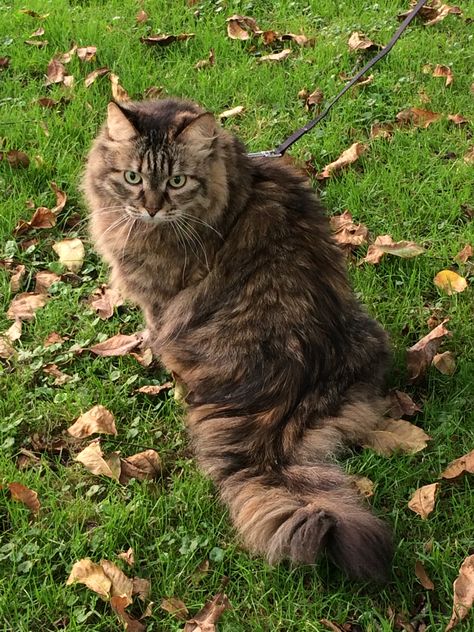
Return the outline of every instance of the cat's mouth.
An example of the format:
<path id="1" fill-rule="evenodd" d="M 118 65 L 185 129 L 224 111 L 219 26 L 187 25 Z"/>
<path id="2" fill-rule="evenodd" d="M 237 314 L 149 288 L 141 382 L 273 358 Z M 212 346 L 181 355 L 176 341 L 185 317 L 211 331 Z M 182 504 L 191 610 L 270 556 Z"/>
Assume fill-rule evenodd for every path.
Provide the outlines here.
<path id="1" fill-rule="evenodd" d="M 126 206 L 125 211 L 130 218 L 141 221 L 145 224 L 155 226 L 158 224 L 168 223 L 179 218 L 180 213 L 178 209 L 161 209 L 157 210 L 153 209 L 147 209 L 143 207 L 138 208 L 130 206 Z"/>

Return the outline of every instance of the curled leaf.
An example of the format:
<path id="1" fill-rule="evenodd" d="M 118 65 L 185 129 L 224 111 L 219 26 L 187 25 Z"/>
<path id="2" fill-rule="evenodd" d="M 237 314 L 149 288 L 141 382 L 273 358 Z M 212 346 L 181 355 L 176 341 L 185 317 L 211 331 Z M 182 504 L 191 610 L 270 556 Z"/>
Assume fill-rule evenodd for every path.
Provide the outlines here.
<path id="1" fill-rule="evenodd" d="M 58 256 L 61 263 L 69 270 L 75 273 L 79 272 L 82 267 L 85 254 L 85 250 L 82 241 L 76 237 L 71 239 L 67 239 L 54 243 L 52 247 Z"/>
<path id="2" fill-rule="evenodd" d="M 360 263 L 378 264 L 386 253 L 403 258 L 411 258 L 419 255 L 425 252 L 425 249 L 414 242 L 403 240 L 395 243 L 390 235 L 377 236 L 374 243 L 369 246 L 366 257 Z"/>
<path id="3" fill-rule="evenodd" d="M 474 449 L 468 453 L 451 462 L 441 474 L 441 478 L 450 480 L 455 479 L 459 477 L 465 473 L 469 473 L 474 474 Z"/>
<path id="4" fill-rule="evenodd" d="M 423 376 L 427 369 L 431 364 L 433 359 L 436 354 L 439 347 L 445 337 L 453 335 L 444 325 L 450 319 L 445 319 L 414 345 L 407 350 L 407 370 L 410 381 L 414 381 Z"/>
<path id="5" fill-rule="evenodd" d="M 39 294 L 31 292 L 25 292 L 15 296 L 11 303 L 7 312 L 7 318 L 14 320 L 18 319 L 26 321 L 33 320 L 37 310 L 45 305 L 48 299 L 44 294 Z"/>
<path id="6" fill-rule="evenodd" d="M 201 609 L 196 616 L 186 622 L 183 632 L 216 632 L 216 624 L 224 611 L 231 608 L 231 605 L 225 593 L 219 592 Z"/>
<path id="7" fill-rule="evenodd" d="M 175 42 L 185 41 L 194 37 L 195 33 L 183 33 L 178 35 L 160 34 L 156 35 L 152 35 L 145 37 L 141 37 L 140 40 L 143 43 L 150 45 L 167 46 Z"/>
<path id="8" fill-rule="evenodd" d="M 86 88 L 90 87 L 98 78 L 107 74 L 110 72 L 109 68 L 105 67 L 104 67 L 97 69 L 88 74 L 84 82 Z"/>
<path id="9" fill-rule="evenodd" d="M 391 456 L 393 453 L 400 452 L 411 454 L 421 451 L 425 448 L 430 437 L 421 428 L 401 419 L 396 420 L 392 419 L 385 419 L 381 424 L 379 429 L 369 432 L 365 443 L 363 447 L 372 449 L 383 456 Z"/>
<path id="10" fill-rule="evenodd" d="M 83 438 L 95 433 L 102 433 L 106 434 L 117 435 L 114 418 L 111 412 L 101 405 L 97 405 L 79 417 L 73 425 L 68 428 L 68 433 L 75 438 Z"/>
<path id="11" fill-rule="evenodd" d="M 111 607 L 118 616 L 125 626 L 125 630 L 128 632 L 142 632 L 145 630 L 145 626 L 139 621 L 135 619 L 129 614 L 127 613 L 125 609 L 129 604 L 126 597 L 119 596 L 115 596 L 111 598 L 110 603 Z"/>
<path id="12" fill-rule="evenodd" d="M 22 503 L 29 509 L 32 514 L 36 515 L 39 511 L 41 505 L 40 504 L 37 493 L 29 488 L 22 484 L 17 482 L 7 484 L 12 498 L 17 501 Z"/>
<path id="13" fill-rule="evenodd" d="M 135 561 L 133 548 L 130 547 L 128 550 L 121 553 L 117 556 L 118 558 L 123 560 L 127 565 L 132 566 L 134 565 Z"/>
<path id="14" fill-rule="evenodd" d="M 328 164 L 321 173 L 317 175 L 317 179 L 322 179 L 329 178 L 335 172 L 355 162 L 367 149 L 367 145 L 357 142 L 352 144 L 349 148 L 342 153 L 338 159 Z"/>
<path id="15" fill-rule="evenodd" d="M 35 292 L 41 294 L 47 294 L 50 287 L 55 283 L 61 280 L 60 276 L 54 273 L 45 270 L 37 272 L 35 279 Z"/>
<path id="16" fill-rule="evenodd" d="M 262 62 L 270 61 L 271 62 L 277 62 L 282 61 L 291 55 L 291 49 L 283 49 L 283 50 L 277 53 L 269 54 L 270 55 L 265 55 L 259 58 L 259 61 Z"/>
<path id="17" fill-rule="evenodd" d="M 126 355 L 141 344 L 143 339 L 140 335 L 136 334 L 130 335 L 118 334 L 110 338 L 89 348 L 91 352 L 97 355 L 105 357 L 114 356 L 121 356 Z"/>
<path id="18" fill-rule="evenodd" d="M 362 224 L 358 224 L 354 223 L 351 213 L 345 210 L 341 215 L 330 217 L 330 226 L 333 232 L 333 238 L 340 246 L 352 248 L 366 243 L 368 235 L 368 230 L 366 226 Z"/>
<path id="19" fill-rule="evenodd" d="M 421 561 L 417 560 L 415 564 L 415 574 L 418 579 L 423 587 L 427 590 L 434 590 L 434 585 L 432 581 L 428 575 Z"/>
<path id="20" fill-rule="evenodd" d="M 76 49 L 77 56 L 80 60 L 84 62 L 88 62 L 94 59 L 97 51 L 97 48 L 94 46 L 88 46 L 86 47 L 80 47 Z"/>
<path id="21" fill-rule="evenodd" d="M 111 82 L 112 94 L 113 99 L 120 102 L 129 101 L 130 97 L 126 90 L 121 86 L 119 82 L 119 78 L 116 74 L 111 72 L 109 75 L 109 78 Z"/>
<path id="22" fill-rule="evenodd" d="M 174 597 L 161 599 L 160 607 L 164 610 L 178 619 L 186 622 L 189 612 L 186 606 L 183 601 L 179 599 Z"/>
<path id="23" fill-rule="evenodd" d="M 234 15 L 227 19 L 227 33 L 230 39 L 237 39 L 242 41 L 250 39 L 254 35 L 260 30 L 255 20 L 248 16 Z"/>
<path id="24" fill-rule="evenodd" d="M 437 64 L 434 69 L 432 75 L 434 77 L 438 77 L 445 78 L 445 85 L 448 86 L 452 84 L 454 80 L 454 77 L 451 69 L 449 66 L 441 65 Z"/>
<path id="25" fill-rule="evenodd" d="M 435 503 L 436 494 L 439 487 L 439 483 L 428 484 L 417 489 L 408 503 L 408 507 L 414 512 L 418 514 L 422 519 L 426 519 L 431 512 L 433 511 Z"/>
<path id="26" fill-rule="evenodd" d="M 68 586 L 75 583 L 80 583 L 85 585 L 94 592 L 106 598 L 110 598 L 110 592 L 112 583 L 110 579 L 105 573 L 103 567 L 86 558 L 81 560 L 80 560 L 73 565 L 71 572 L 66 582 L 67 587 Z"/>
<path id="27" fill-rule="evenodd" d="M 96 475 L 101 475 L 118 480 L 120 474 L 120 470 L 118 473 L 112 463 L 108 463 L 103 457 L 103 453 L 101 449 L 99 440 L 94 440 L 73 459 L 81 463 L 82 463 L 87 470 Z"/>
<path id="28" fill-rule="evenodd" d="M 155 396 L 163 392 L 163 391 L 168 390 L 174 386 L 173 382 L 167 382 L 160 385 L 145 385 L 137 389 L 136 389 L 135 393 L 139 393 L 148 395 Z"/>
<path id="29" fill-rule="evenodd" d="M 161 461 L 157 452 L 151 449 L 149 449 L 121 460 L 120 482 L 125 485 L 133 478 L 140 480 L 155 480 L 161 473 Z"/>
<path id="30" fill-rule="evenodd" d="M 421 412 L 421 408 L 416 404 L 408 394 L 398 390 L 390 391 L 389 406 L 386 414 L 391 417 L 396 419 L 405 416 L 411 416 L 418 412 Z"/>
<path id="31" fill-rule="evenodd" d="M 100 318 L 104 320 L 111 318 L 113 316 L 115 307 L 123 306 L 123 300 L 119 290 L 106 285 L 102 285 L 93 292 L 90 302 L 91 307 L 95 309 Z"/>
<path id="32" fill-rule="evenodd" d="M 432 363 L 442 374 L 447 375 L 453 375 L 456 369 L 455 357 L 453 352 L 447 350 L 446 352 L 435 355 L 433 359 Z"/>
<path id="33" fill-rule="evenodd" d="M 244 106 L 237 106 L 233 108 L 225 111 L 220 114 L 219 114 L 218 118 L 221 120 L 229 118 L 236 116 L 238 116 L 243 113 L 244 109 Z"/>
<path id="34" fill-rule="evenodd" d="M 397 121 L 401 124 L 410 124 L 416 127 L 426 128 L 434 122 L 441 118 L 441 114 L 419 108 L 413 107 L 399 112 L 396 116 Z"/>
<path id="35" fill-rule="evenodd" d="M 453 609 L 451 618 L 445 630 L 447 632 L 455 627 L 461 621 L 466 617 L 474 602 L 474 555 L 470 555 L 463 562 L 460 568 L 459 574 L 453 585 Z"/>
<path id="36" fill-rule="evenodd" d="M 442 291 L 449 295 L 462 292 L 467 288 L 467 283 L 466 279 L 455 272 L 451 270 L 442 270 L 433 279 L 434 284 Z"/>
<path id="37" fill-rule="evenodd" d="M 355 31 L 351 35 L 348 41 L 348 47 L 351 52 L 362 50 L 373 50 L 380 49 L 381 45 L 375 43 L 362 33 Z"/>

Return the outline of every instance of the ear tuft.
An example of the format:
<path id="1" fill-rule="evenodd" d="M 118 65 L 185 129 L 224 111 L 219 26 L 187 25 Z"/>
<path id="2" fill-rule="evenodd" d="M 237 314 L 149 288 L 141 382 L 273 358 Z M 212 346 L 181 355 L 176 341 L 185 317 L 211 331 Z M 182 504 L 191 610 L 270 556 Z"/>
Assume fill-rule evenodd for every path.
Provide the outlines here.
<path id="1" fill-rule="evenodd" d="M 121 108 L 115 103 L 111 102 L 108 106 L 107 127 L 108 132 L 111 139 L 117 141 L 124 141 L 131 140 L 137 136 L 137 131 L 128 119 Z"/>

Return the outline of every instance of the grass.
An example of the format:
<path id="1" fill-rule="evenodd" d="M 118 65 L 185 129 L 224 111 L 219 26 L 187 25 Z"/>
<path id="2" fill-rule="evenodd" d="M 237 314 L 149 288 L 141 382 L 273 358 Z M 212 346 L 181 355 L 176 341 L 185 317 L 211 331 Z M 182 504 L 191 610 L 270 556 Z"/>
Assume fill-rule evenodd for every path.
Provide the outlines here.
<path id="1" fill-rule="evenodd" d="M 79 284 L 58 283 L 48 304 L 24 328 L 16 357 L 0 366 L 0 484 L 19 481 L 37 491 L 43 507 L 34 521 L 25 507 L 12 501 L 6 489 L 0 490 L 0 629 L 17 632 L 90 629 L 98 632 L 123 629 L 108 605 L 85 588 L 64 586 L 73 563 L 83 557 L 112 559 L 131 545 L 135 551 L 134 574 L 151 580 L 155 605 L 164 597 L 180 597 L 193 614 L 218 590 L 223 576 L 230 577 L 226 590 L 234 608 L 223 615 L 219 628 L 222 632 L 321 631 L 320 619 L 354 623 L 353 632 L 397 630 L 392 613 L 419 617 L 426 632 L 442 631 L 450 616 L 453 582 L 463 559 L 472 551 L 473 482 L 469 477 L 442 486 L 435 510 L 425 522 L 406 508 L 407 501 L 418 486 L 435 481 L 445 464 L 473 448 L 473 384 L 472 289 L 455 296 L 441 295 L 431 281 L 439 270 L 452 267 L 455 254 L 474 237 L 468 213 L 472 200 L 473 167 L 462 160 L 472 143 L 472 123 L 458 128 L 444 118 L 425 129 L 399 130 L 391 140 L 369 140 L 369 149 L 356 165 L 318 187 L 330 214 L 348 209 L 376 235 L 389 233 L 396 239 L 410 239 L 426 245 L 427 253 L 409 261 L 387 256 L 378 266 L 350 266 L 354 287 L 364 302 L 390 333 L 396 358 L 389 385 L 405 389 L 404 349 L 428 332 L 426 320 L 435 307 L 448 317 L 453 336 L 443 347 L 456 353 L 457 371 L 449 378 L 431 369 L 423 382 L 407 389 L 424 408 L 415 421 L 433 437 L 427 449 L 415 455 L 400 455 L 387 459 L 366 450 L 347 459 L 347 470 L 368 476 L 377 483 L 372 505 L 394 528 L 397 546 L 392 583 L 383 589 L 350 581 L 323 560 L 314 568 L 272 568 L 242 551 L 209 482 L 198 473 L 187 448 L 182 413 L 171 396 L 155 399 L 133 394 L 138 385 L 165 380 L 165 373 L 144 369 L 132 358 L 98 358 L 69 351 L 73 343 L 85 346 L 117 332 L 132 333 L 141 326 L 140 314 L 128 305 L 109 321 L 100 321 L 86 303 L 93 289 L 106 280 L 106 271 L 87 239 L 85 222 L 70 230 L 66 221 L 76 215 L 87 218 L 77 187 L 88 146 L 102 120 L 111 90 L 106 77 L 86 89 L 82 80 L 94 67 L 109 66 L 133 98 L 140 98 L 151 85 L 163 86 L 168 94 L 194 98 L 216 113 L 237 105 L 245 105 L 245 115 L 224 123 L 254 151 L 274 147 L 310 117 L 296 96 L 300 89 L 320 87 L 328 98 L 340 89 L 339 72 L 349 73 L 360 60 L 346 49 L 350 32 L 360 30 L 379 42 L 386 42 L 398 24 L 395 16 L 407 7 L 404 1 L 334 3 L 330 1 L 229 2 L 152 2 L 32 0 L 26 6 L 48 16 L 39 20 L 22 13 L 23 2 L 0 2 L 0 56 L 11 56 L 10 67 L 1 71 L 0 124 L 1 150 L 25 150 L 32 160 L 28 169 L 12 169 L 4 159 L 0 164 L 0 259 L 12 256 L 28 270 L 22 289 L 32 291 L 34 275 L 40 269 L 59 269 L 51 244 L 60 238 L 78 236 L 85 240 L 87 253 Z M 472 120 L 472 31 L 462 18 L 452 15 L 434 27 L 412 26 L 385 61 L 376 66 L 374 82 L 343 97 L 323 124 L 298 142 L 291 154 L 302 159 L 311 158 L 319 170 L 355 141 L 367 141 L 371 123 L 394 119 L 398 111 L 415 105 L 446 114 L 460 113 Z M 120 445 L 103 440 L 104 451 L 119 449 L 127 456 L 150 444 L 158 450 L 164 462 L 164 477 L 156 483 L 131 483 L 125 487 L 107 479 L 94 477 L 67 456 L 44 450 L 35 466 L 19 471 L 16 458 L 35 433 L 52 442 L 83 412 L 99 402 L 116 414 Z M 292 44 L 293 55 L 282 64 L 260 65 L 251 44 L 227 39 L 224 19 L 234 13 L 253 15 L 261 27 L 316 36 L 316 47 L 301 49 Z M 18 220 L 29 217 L 26 200 L 51 207 L 54 200 L 49 185 L 53 179 L 70 196 L 57 227 L 32 234 L 39 242 L 25 250 L 12 232 Z M 97 61 L 82 64 L 76 58 L 67 67 L 77 80 L 74 89 L 43 85 L 47 64 L 54 55 L 69 50 L 72 43 L 98 46 Z M 159 30 L 170 33 L 195 32 L 196 38 L 161 49 L 145 47 L 138 37 Z M 183 625 L 156 605 L 147 623 L 149 630 L 179 631 Z M 0 268 L 0 332 L 10 325 L 5 313 L 12 298 L 7 270 Z M 456 79 L 451 87 L 421 70 L 425 64 L 450 64 Z M 76 378 L 72 383 L 57 388 L 41 369 L 51 361 Z M 435 591 L 424 591 L 414 575 L 414 564 L 421 559 L 435 584 Z M 36 48 L 23 43 L 40 24 L 45 30 L 46 48 Z M 35 100 L 43 96 L 71 98 L 53 110 L 40 108 Z M 217 65 L 197 73 L 193 66 L 214 47 Z M 42 342 L 54 330 L 70 340 L 46 349 Z M 196 580 L 195 569 L 210 556 L 210 572 Z M 142 5 L 151 17 L 146 24 L 137 24 L 134 17 Z M 465 0 L 457 4 L 473 19 L 473 7 Z M 472 276 L 472 267 L 461 265 L 460 273 Z M 473 629 L 472 614 L 462 629 Z"/>

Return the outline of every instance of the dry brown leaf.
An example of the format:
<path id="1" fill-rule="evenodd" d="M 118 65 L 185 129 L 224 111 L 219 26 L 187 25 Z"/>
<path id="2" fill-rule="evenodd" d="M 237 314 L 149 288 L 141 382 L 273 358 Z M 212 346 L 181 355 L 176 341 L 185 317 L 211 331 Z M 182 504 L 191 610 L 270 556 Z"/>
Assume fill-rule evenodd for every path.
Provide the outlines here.
<path id="1" fill-rule="evenodd" d="M 44 229 L 54 227 L 56 224 L 56 216 L 48 207 L 38 207 L 35 211 L 30 221 L 20 220 L 12 233 L 16 236 L 24 234 L 33 228 L 39 228 Z"/>
<path id="2" fill-rule="evenodd" d="M 360 50 L 373 50 L 380 49 L 381 45 L 375 43 L 362 33 L 355 31 L 351 35 L 348 41 L 348 45 L 349 51 L 353 52 Z"/>
<path id="3" fill-rule="evenodd" d="M 74 238 L 70 239 L 67 239 L 54 243 L 52 247 L 58 256 L 61 263 L 69 270 L 75 273 L 79 272 L 82 267 L 85 254 L 85 250 L 82 241 L 78 238 Z"/>
<path id="4" fill-rule="evenodd" d="M 169 381 L 160 385 L 145 385 L 135 390 L 134 392 L 148 395 L 155 396 L 162 393 L 163 391 L 168 390 L 174 386 L 173 382 Z"/>
<path id="5" fill-rule="evenodd" d="M 130 352 L 130 355 L 137 360 L 138 363 L 145 367 L 149 367 L 153 361 L 153 354 L 151 348 L 146 348 L 140 353 Z"/>
<path id="6" fill-rule="evenodd" d="M 123 306 L 123 301 L 120 292 L 117 288 L 112 288 L 106 285 L 103 285 L 95 290 L 94 291 L 90 300 L 90 306 L 95 309 L 100 318 L 104 320 L 111 318 L 113 316 L 115 307 Z"/>
<path id="7" fill-rule="evenodd" d="M 108 464 L 103 457 L 103 453 L 100 447 L 100 442 L 98 439 L 93 441 L 75 457 L 75 460 L 81 463 L 92 473 L 96 475 L 101 475 L 118 480 L 120 473 L 116 471 L 112 464 Z"/>
<path id="8" fill-rule="evenodd" d="M 26 273 L 26 268 L 23 264 L 18 264 L 14 269 L 10 278 L 10 288 L 12 292 L 18 292 L 21 286 L 22 281 Z"/>
<path id="9" fill-rule="evenodd" d="M 119 481 L 125 486 L 132 478 L 139 480 L 155 480 L 161 473 L 161 461 L 157 451 L 150 449 L 120 460 L 121 469 Z"/>
<path id="10" fill-rule="evenodd" d="M 352 479 L 353 485 L 356 487 L 360 494 L 366 498 L 372 497 L 374 493 L 374 482 L 369 479 L 369 478 L 361 476 L 353 476 Z"/>
<path id="11" fill-rule="evenodd" d="M 8 486 L 11 496 L 14 500 L 18 501 L 25 505 L 30 511 L 32 514 L 36 515 L 39 511 L 41 506 L 36 492 L 30 489 L 24 485 L 20 483 L 16 482 L 8 483 Z"/>
<path id="12" fill-rule="evenodd" d="M 48 299 L 45 295 L 31 292 L 25 292 L 15 296 L 11 303 L 7 312 L 7 317 L 11 320 L 15 320 L 17 319 L 30 321 L 34 319 L 36 311 L 44 306 Z"/>
<path id="13" fill-rule="evenodd" d="M 0 335 L 0 358 L 5 359 L 9 359 L 15 355 L 15 350 L 14 348 L 4 337 Z"/>
<path id="14" fill-rule="evenodd" d="M 145 630 L 145 626 L 139 621 L 135 619 L 124 610 L 129 605 L 126 597 L 115 596 L 111 598 L 110 603 L 111 607 L 125 625 L 125 630 L 128 632 L 142 632 Z"/>
<path id="15" fill-rule="evenodd" d="M 427 590 L 434 590 L 434 584 L 428 575 L 425 568 L 421 561 L 417 560 L 415 564 L 415 574 L 418 579 L 423 587 Z"/>
<path id="16" fill-rule="evenodd" d="M 331 632 L 346 632 L 346 629 L 338 624 L 330 621 L 324 618 L 319 621 L 320 623 L 323 627 Z"/>
<path id="17" fill-rule="evenodd" d="M 144 23 L 148 21 L 149 17 L 149 15 L 142 9 L 137 13 L 136 18 L 135 17 L 137 23 Z"/>
<path id="18" fill-rule="evenodd" d="M 453 584 L 453 609 L 451 618 L 445 630 L 447 632 L 455 627 L 461 621 L 466 617 L 474 602 L 474 555 L 470 555 L 463 562 L 460 568 L 459 574 Z"/>
<path id="19" fill-rule="evenodd" d="M 107 74 L 110 72 L 109 68 L 105 67 L 104 67 L 97 69 L 88 74 L 84 82 L 86 88 L 90 87 L 97 79 L 98 78 Z"/>
<path id="20" fill-rule="evenodd" d="M 134 557 L 134 552 L 132 547 L 131 547 L 126 551 L 122 552 L 117 556 L 118 558 L 123 560 L 128 566 L 133 566 L 135 562 Z"/>
<path id="21" fill-rule="evenodd" d="M 446 352 L 435 355 L 433 359 L 432 363 L 442 374 L 447 375 L 453 375 L 456 369 L 455 357 L 454 353 L 450 351 L 446 351 Z"/>
<path id="22" fill-rule="evenodd" d="M 421 451 L 425 448 L 430 437 L 419 427 L 414 425 L 407 421 L 400 419 L 396 420 L 392 419 L 384 419 L 378 430 L 371 431 L 368 435 L 367 440 L 363 447 L 370 448 L 383 456 L 390 456 L 396 452 L 401 452 L 411 454 Z"/>
<path id="23" fill-rule="evenodd" d="M 137 595 L 142 601 L 146 601 L 148 599 L 151 589 L 151 585 L 149 580 L 137 577 L 133 577 L 133 584 L 132 595 Z"/>
<path id="24" fill-rule="evenodd" d="M 208 602 L 204 606 L 195 617 L 186 622 L 183 632 L 215 632 L 217 623 L 224 611 L 231 608 L 231 605 L 225 593 L 219 592 Z"/>
<path id="25" fill-rule="evenodd" d="M 270 55 L 265 55 L 259 58 L 260 63 L 261 62 L 267 62 L 265 61 L 273 62 L 277 62 L 282 61 L 288 57 L 292 53 L 291 49 L 283 49 L 283 50 L 277 53 L 269 54 Z"/>
<path id="26" fill-rule="evenodd" d="M 238 116 L 243 113 L 244 109 L 244 106 L 237 106 L 233 108 L 225 111 L 218 115 L 218 118 L 221 120 L 229 118 L 236 116 Z"/>
<path id="27" fill-rule="evenodd" d="M 434 0 L 431 7 L 436 13 L 433 18 L 425 22 L 425 26 L 431 26 L 445 19 L 448 15 L 452 14 L 457 15 L 462 15 L 462 12 L 460 8 L 456 6 L 450 6 L 441 2 Z"/>
<path id="28" fill-rule="evenodd" d="M 401 124 L 406 125 L 410 124 L 416 127 L 420 127 L 427 128 L 431 124 L 441 118 L 441 114 L 419 108 L 413 107 L 399 112 L 396 116 L 397 121 Z"/>
<path id="29" fill-rule="evenodd" d="M 305 47 L 309 47 L 315 44 L 315 38 L 309 38 L 303 34 L 298 34 L 288 33 L 286 34 L 282 34 L 279 38 L 278 36 L 279 41 L 292 41 L 300 46 Z M 268 40 L 268 35 L 267 38 Z"/>
<path id="30" fill-rule="evenodd" d="M 57 58 L 60 62 L 64 64 L 69 63 L 76 54 L 77 50 L 77 46 L 74 44 L 70 50 Z"/>
<path id="31" fill-rule="evenodd" d="M 178 619 L 182 621 L 186 621 L 189 614 L 189 612 L 186 606 L 183 601 L 179 599 L 174 597 L 162 599 L 160 606 L 161 608 Z"/>
<path id="32" fill-rule="evenodd" d="M 62 83 L 66 74 L 66 70 L 63 64 L 57 59 L 53 59 L 48 63 L 47 73 L 47 77 L 45 83 L 46 86 L 58 83 Z"/>
<path id="33" fill-rule="evenodd" d="M 366 226 L 362 224 L 358 224 L 354 223 L 351 213 L 345 210 L 341 215 L 330 217 L 330 225 L 333 232 L 333 238 L 340 246 L 352 248 L 366 243 L 368 235 L 368 230 Z"/>
<path id="34" fill-rule="evenodd" d="M 114 417 L 108 409 L 101 405 L 96 405 L 88 411 L 82 414 L 68 430 L 69 434 L 74 437 L 81 439 L 89 436 L 95 433 L 102 433 L 106 434 L 117 435 L 117 431 L 115 425 Z"/>
<path id="35" fill-rule="evenodd" d="M 11 58 L 6 56 L 2 56 L 1 58 L 0 56 L 0 70 L 3 70 L 9 67 L 10 62 Z"/>
<path id="36" fill-rule="evenodd" d="M 432 77 L 438 77 L 445 78 L 445 85 L 448 86 L 452 84 L 454 80 L 454 77 L 451 69 L 449 66 L 441 65 L 437 64 L 434 69 L 432 73 Z"/>
<path id="37" fill-rule="evenodd" d="M 116 566 L 113 562 L 104 559 L 99 563 L 104 572 L 111 582 L 110 593 L 111 596 L 125 597 L 130 605 L 132 602 L 133 580 L 125 575 L 121 569 Z"/>
<path id="38" fill-rule="evenodd" d="M 69 338 L 60 336 L 57 332 L 51 332 L 43 342 L 43 346 L 46 347 L 50 346 L 54 344 L 60 344 Z"/>
<path id="39" fill-rule="evenodd" d="M 440 477 L 446 479 L 451 480 L 459 477 L 465 473 L 469 473 L 474 474 L 474 449 L 468 453 L 451 462 L 441 474 Z"/>
<path id="40" fill-rule="evenodd" d="M 469 123 L 469 119 L 466 118 L 459 114 L 451 115 L 453 114 L 448 114 L 448 120 L 452 122 L 456 125 L 464 125 L 468 123 Z"/>
<path id="41" fill-rule="evenodd" d="M 163 34 L 153 35 L 145 37 L 141 37 L 140 40 L 141 42 L 149 45 L 153 45 L 166 46 L 176 42 L 186 41 L 187 40 L 194 37 L 195 33 L 181 33 L 183 34 L 175 35 Z"/>
<path id="42" fill-rule="evenodd" d="M 73 380 L 73 377 L 61 371 L 56 364 L 47 364 L 43 366 L 43 372 L 48 375 L 54 377 L 54 385 L 61 386 Z"/>
<path id="43" fill-rule="evenodd" d="M 324 96 L 323 92 L 320 88 L 316 88 L 312 93 L 308 95 L 305 101 L 305 106 L 307 110 L 310 110 L 316 106 L 321 104 L 324 100 Z"/>
<path id="44" fill-rule="evenodd" d="M 435 503 L 436 494 L 439 487 L 439 483 L 428 484 L 417 489 L 408 503 L 408 507 L 414 512 L 418 514 L 422 519 L 426 519 L 431 512 L 433 511 Z"/>
<path id="45" fill-rule="evenodd" d="M 474 164 L 474 146 L 472 146 L 464 156 L 463 159 L 466 164 Z"/>
<path id="46" fill-rule="evenodd" d="M 352 144 L 349 148 L 342 153 L 338 159 L 328 164 L 321 173 L 317 175 L 317 179 L 323 179 L 331 177 L 332 173 L 353 163 L 366 151 L 368 145 L 358 142 Z"/>
<path id="47" fill-rule="evenodd" d="M 442 270 L 433 279 L 434 284 L 441 290 L 448 295 L 451 295 L 462 292 L 467 288 L 467 283 L 466 279 L 455 272 L 451 270 Z"/>
<path id="48" fill-rule="evenodd" d="M 21 167 L 25 168 L 29 166 L 30 160 L 26 153 L 18 150 L 9 150 L 7 153 L 0 152 L 0 160 L 6 159 L 9 164 L 12 168 L 17 168 Z"/>
<path id="49" fill-rule="evenodd" d="M 407 350 L 407 370 L 410 381 L 414 381 L 423 376 L 427 369 L 431 364 L 434 357 L 440 345 L 445 337 L 452 335 L 450 331 L 445 327 L 445 323 L 450 319 L 445 319 L 414 345 Z"/>
<path id="50" fill-rule="evenodd" d="M 74 563 L 70 574 L 66 582 L 67 587 L 75 583 L 80 583 L 85 585 L 94 592 L 108 599 L 110 596 L 110 592 L 112 584 L 111 580 L 106 574 L 101 566 L 93 562 L 90 559 L 86 558 Z"/>
<path id="51" fill-rule="evenodd" d="M 47 294 L 50 287 L 55 283 L 61 280 L 60 276 L 52 272 L 46 271 L 39 271 L 35 277 L 35 292 L 41 294 Z"/>
<path id="52" fill-rule="evenodd" d="M 49 42 L 46 40 L 27 39 L 24 43 L 31 46 L 35 46 L 38 48 L 43 48 L 47 46 Z"/>
<path id="53" fill-rule="evenodd" d="M 48 14 L 44 14 L 42 15 L 33 10 L 29 9 L 20 9 L 19 12 L 20 13 L 27 15 L 34 18 L 40 19 L 44 19 L 48 17 L 49 13 Z"/>
<path id="54" fill-rule="evenodd" d="M 118 334 L 110 338 L 89 348 L 91 352 L 97 355 L 105 357 L 126 355 L 141 344 L 143 339 L 139 334 L 128 335 Z"/>
<path id="55" fill-rule="evenodd" d="M 425 252 L 425 249 L 414 242 L 403 240 L 395 243 L 390 235 L 377 236 L 374 243 L 369 246 L 366 257 L 359 263 L 378 264 L 386 253 L 403 258 L 411 258 L 419 255 Z"/>
<path id="56" fill-rule="evenodd" d="M 213 48 L 211 48 L 207 59 L 201 60 L 196 63 L 194 67 L 197 70 L 202 70 L 202 69 L 207 67 L 211 67 L 215 65 L 215 53 Z"/>
<path id="57" fill-rule="evenodd" d="M 229 38 L 243 41 L 249 39 L 256 34 L 260 30 L 255 20 L 248 16 L 234 15 L 227 19 L 227 33 Z"/>
<path id="58" fill-rule="evenodd" d="M 22 321 L 18 319 L 5 331 L 1 335 L 2 337 L 10 342 L 13 342 L 21 338 L 22 331 Z"/>
<path id="59" fill-rule="evenodd" d="M 411 416 L 418 412 L 421 412 L 421 408 L 416 404 L 408 394 L 397 390 L 390 391 L 389 402 L 389 406 L 386 414 L 391 417 L 396 419 L 404 416 Z"/>
<path id="60" fill-rule="evenodd" d="M 83 62 L 88 62 L 94 59 L 98 49 L 94 46 L 88 46 L 86 47 L 80 47 L 76 49 L 76 53 L 78 58 Z"/>
<path id="61" fill-rule="evenodd" d="M 111 72 L 109 75 L 109 78 L 111 82 L 112 96 L 115 101 L 121 102 L 130 100 L 130 97 L 127 91 L 120 85 L 119 81 L 119 77 L 115 74 Z"/>

